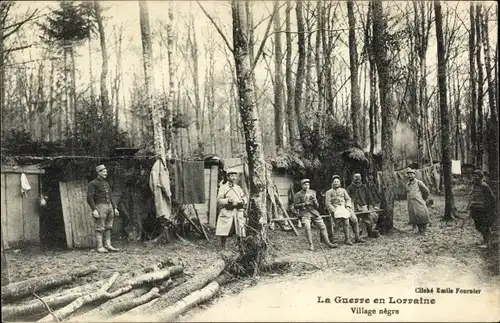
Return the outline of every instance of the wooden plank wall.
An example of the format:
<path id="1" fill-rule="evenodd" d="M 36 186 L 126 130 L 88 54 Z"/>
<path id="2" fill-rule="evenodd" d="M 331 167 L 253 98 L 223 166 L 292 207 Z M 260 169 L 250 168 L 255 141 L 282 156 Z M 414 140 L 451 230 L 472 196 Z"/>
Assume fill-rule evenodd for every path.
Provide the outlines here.
<path id="1" fill-rule="evenodd" d="M 96 242 L 94 232 L 93 220 L 91 216 L 91 210 L 86 201 L 86 189 L 88 182 L 85 180 L 77 180 L 79 181 L 65 182 L 60 182 L 60 192 L 67 239 L 68 248 L 93 248 Z"/>
<path id="2" fill-rule="evenodd" d="M 8 239 L 7 235 L 8 229 L 7 206 L 6 186 L 6 174 L 2 173 L 1 174 L 1 194 L 0 198 L 1 224 L 2 246 L 3 245 L 5 249 L 9 249 Z"/>
<path id="3" fill-rule="evenodd" d="M 279 197 L 280 195 L 280 200 L 284 207 L 288 210 L 288 191 L 292 184 L 293 186 L 293 179 L 287 175 L 283 175 L 274 173 L 273 172 L 272 177 L 278 189 Z"/>
<path id="4" fill-rule="evenodd" d="M 194 206 L 199 215 L 201 223 L 206 224 L 209 222 L 209 214 L 210 192 L 210 183 L 211 169 L 204 169 L 205 194 L 206 198 L 206 203 L 194 204 Z"/>
<path id="5" fill-rule="evenodd" d="M 1 223 L 2 239 L 5 249 L 19 247 L 24 243 L 36 244 L 40 242 L 40 229 L 39 206 L 40 201 L 39 178 L 39 174 L 34 171 L 25 173 L 31 188 L 24 197 L 21 193 L 21 179 L 22 169 L 17 169 L 11 172 L 4 169 L 1 175 L 1 198 L 0 202 L 1 214 Z"/>

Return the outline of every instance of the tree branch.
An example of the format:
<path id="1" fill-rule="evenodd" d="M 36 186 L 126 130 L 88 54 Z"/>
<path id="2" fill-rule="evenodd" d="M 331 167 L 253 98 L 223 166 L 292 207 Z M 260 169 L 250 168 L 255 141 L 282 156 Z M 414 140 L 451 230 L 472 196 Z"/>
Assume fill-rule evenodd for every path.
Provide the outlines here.
<path id="1" fill-rule="evenodd" d="M 10 28 L 14 28 L 13 30 L 9 32 L 4 34 L 3 38 L 4 40 L 8 38 L 10 36 L 15 33 L 26 23 L 34 19 L 35 14 L 38 13 L 38 9 L 36 9 L 29 15 L 23 20 L 6 27 L 4 27 L 4 30 L 6 30 Z M 38 18 L 40 17 L 36 17 L 36 19 Z"/>
<path id="2" fill-rule="evenodd" d="M 260 45 L 257 53 L 252 64 L 252 71 L 254 70 L 257 63 L 263 50 L 265 43 L 267 39 L 267 36 L 269 33 L 273 20 L 277 10 L 273 10 L 273 12 L 269 20 L 268 24 L 266 28 L 264 39 L 262 41 Z"/>
<path id="3" fill-rule="evenodd" d="M 197 1 L 197 2 L 199 6 L 206 16 L 211 22 L 213 24 L 217 31 L 223 39 L 226 44 L 231 52 L 233 52 L 233 49 L 230 44 L 227 38 L 214 20 L 201 4 L 198 0 Z"/>

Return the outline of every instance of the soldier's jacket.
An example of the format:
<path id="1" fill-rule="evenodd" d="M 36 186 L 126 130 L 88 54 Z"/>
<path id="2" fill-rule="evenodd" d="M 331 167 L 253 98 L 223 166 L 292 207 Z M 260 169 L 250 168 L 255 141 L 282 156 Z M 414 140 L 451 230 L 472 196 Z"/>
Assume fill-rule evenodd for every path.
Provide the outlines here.
<path id="1" fill-rule="evenodd" d="M 318 213 L 319 204 L 317 200 L 316 193 L 314 190 L 309 190 L 307 191 L 301 190 L 294 195 L 294 207 L 298 212 L 298 217 L 311 216 L 320 216 L 319 211 Z M 306 204 L 309 202 L 311 204 Z"/>

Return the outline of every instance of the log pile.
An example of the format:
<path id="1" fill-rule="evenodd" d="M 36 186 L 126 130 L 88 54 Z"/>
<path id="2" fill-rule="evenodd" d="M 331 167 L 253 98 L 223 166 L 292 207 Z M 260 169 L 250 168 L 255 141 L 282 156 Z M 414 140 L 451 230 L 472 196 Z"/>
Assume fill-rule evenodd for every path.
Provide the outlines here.
<path id="1" fill-rule="evenodd" d="M 56 275 L 45 276 L 9 284 L 2 287 L 2 321 L 17 321 L 58 322 L 135 321 L 146 320 L 150 322 L 170 321 L 194 307 L 214 297 L 223 285 L 233 277 L 225 271 L 236 261 L 237 255 L 230 260 L 226 258 L 217 260 L 209 267 L 193 275 L 185 274 L 183 266 L 167 261 L 149 267 L 136 272 L 112 273 L 107 278 L 50 294 L 50 290 L 71 283 L 77 277 L 94 273 L 99 270 L 95 267 L 89 267 L 83 270 L 63 272 Z M 42 297 L 36 294 L 43 293 Z"/>

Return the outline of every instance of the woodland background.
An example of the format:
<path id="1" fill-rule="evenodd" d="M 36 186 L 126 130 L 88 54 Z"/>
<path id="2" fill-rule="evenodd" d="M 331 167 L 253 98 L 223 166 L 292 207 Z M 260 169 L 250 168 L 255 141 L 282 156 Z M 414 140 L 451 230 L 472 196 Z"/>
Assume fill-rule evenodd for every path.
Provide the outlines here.
<path id="1" fill-rule="evenodd" d="M 153 61 L 152 96 L 163 117 L 166 138 L 172 137 L 170 153 L 179 158 L 213 153 L 226 157 L 242 156 L 245 150 L 241 119 L 238 113 L 236 72 L 230 50 L 232 42 L 231 4 L 223 1 L 149 1 L 149 10 L 140 13 L 139 2 L 101 1 L 48 1 L 28 2 L 2 1 L 0 16 L 2 147 L 11 152 L 41 154 L 58 148 L 75 154 L 106 155 L 116 146 L 153 147 L 153 127 L 146 97 L 141 35 L 148 32 Z M 333 2 L 320 0 L 315 1 L 245 1 L 250 61 L 254 62 L 254 97 L 262 130 L 262 143 L 265 156 L 274 156 L 283 152 L 294 152 L 313 160 L 326 160 L 325 149 L 339 151 L 354 146 L 373 153 L 381 152 L 381 114 L 389 108 L 394 118 L 394 156 L 397 166 L 403 167 L 407 158 L 422 165 L 441 156 L 441 122 L 438 90 L 435 17 L 433 1 L 383 2 L 383 18 L 388 27 L 385 41 L 391 72 L 390 86 L 394 96 L 390 107 L 381 106 L 374 42 L 371 2 Z M 487 146 L 492 137 L 498 100 L 497 83 L 498 40 L 497 35 L 498 8 L 494 2 L 461 2 L 442 2 L 442 28 L 445 52 L 447 101 L 451 157 L 488 169 Z M 150 27 L 146 32 L 139 20 L 140 14 L 146 15 Z"/>

